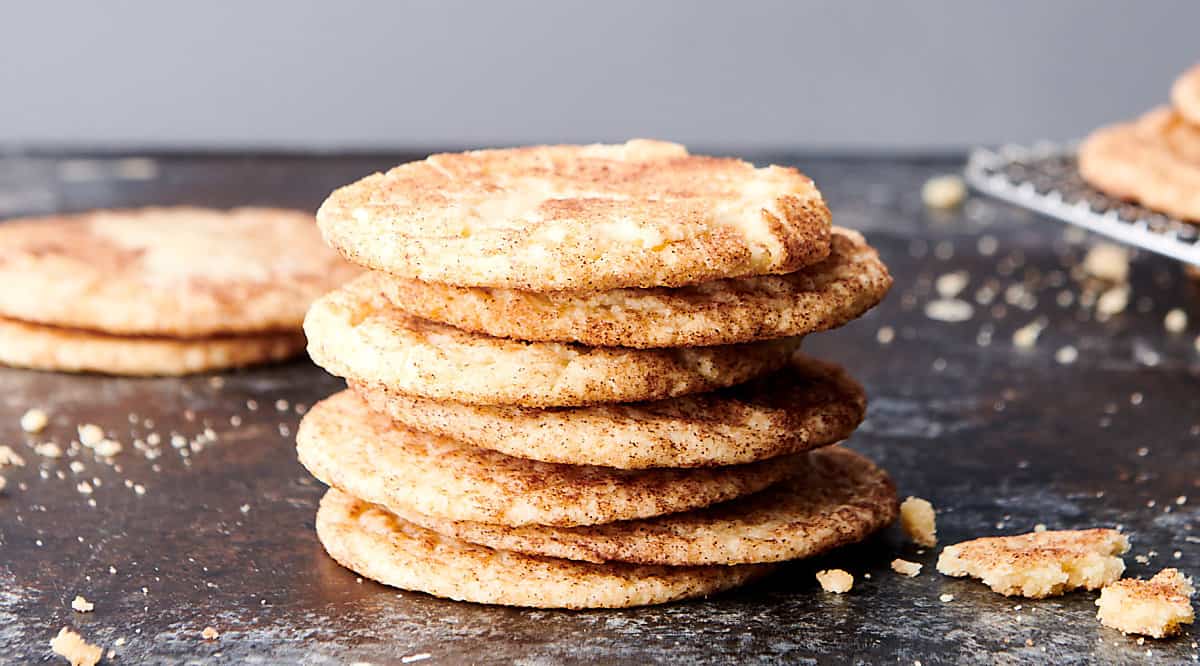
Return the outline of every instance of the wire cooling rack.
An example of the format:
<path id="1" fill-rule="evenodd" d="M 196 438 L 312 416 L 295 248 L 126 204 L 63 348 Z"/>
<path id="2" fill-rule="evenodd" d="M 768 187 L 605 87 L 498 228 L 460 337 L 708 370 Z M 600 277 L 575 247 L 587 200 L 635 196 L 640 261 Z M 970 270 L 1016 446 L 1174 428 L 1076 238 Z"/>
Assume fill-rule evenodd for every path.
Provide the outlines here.
<path id="1" fill-rule="evenodd" d="M 1088 185 L 1079 174 L 1076 162 L 1076 145 L 1070 144 L 1040 143 L 1030 147 L 1010 145 L 994 150 L 979 148 L 971 152 L 965 171 L 966 180 L 977 190 L 1023 207 L 1112 238 L 1118 241 L 1200 266 L 1200 232 L 1196 226 L 1128 202 L 1110 197 Z"/>

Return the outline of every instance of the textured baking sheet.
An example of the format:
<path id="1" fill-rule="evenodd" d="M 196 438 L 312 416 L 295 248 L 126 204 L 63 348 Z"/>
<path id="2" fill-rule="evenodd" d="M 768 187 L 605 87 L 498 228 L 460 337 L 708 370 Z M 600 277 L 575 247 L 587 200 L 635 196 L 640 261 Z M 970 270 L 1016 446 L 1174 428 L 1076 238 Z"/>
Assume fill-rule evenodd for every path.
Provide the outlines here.
<path id="1" fill-rule="evenodd" d="M 980 191 L 1073 225 L 1079 226 L 1121 242 L 1195 265 L 1200 265 L 1200 234 L 1195 226 L 1138 205 L 1108 196 L 1084 182 L 1077 169 L 1075 145 L 1044 142 L 1029 147 L 1008 145 L 996 150 L 982 148 L 972 151 L 965 170 L 967 181 Z"/>

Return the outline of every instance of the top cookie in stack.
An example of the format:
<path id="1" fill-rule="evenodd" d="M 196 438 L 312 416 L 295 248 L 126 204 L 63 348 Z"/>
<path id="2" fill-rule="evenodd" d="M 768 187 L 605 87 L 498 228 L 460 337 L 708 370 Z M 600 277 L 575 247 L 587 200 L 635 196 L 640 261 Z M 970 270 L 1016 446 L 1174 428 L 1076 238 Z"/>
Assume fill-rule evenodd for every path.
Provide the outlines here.
<path id="1" fill-rule="evenodd" d="M 304 322 L 312 358 L 352 386 L 309 411 L 297 435 L 301 462 L 332 488 L 318 515 L 318 534 L 335 559 L 369 577 L 398 586 L 477 602 L 556 607 L 629 606 L 713 593 L 765 572 L 766 563 L 812 555 L 864 537 L 894 519 L 896 494 L 885 474 L 859 455 L 830 445 L 850 436 L 866 409 L 862 389 L 838 368 L 797 354 L 802 335 L 839 326 L 873 308 L 892 284 L 886 268 L 858 233 L 831 227 L 829 211 L 812 181 L 791 167 L 757 168 L 741 160 L 690 155 L 682 146 L 654 141 L 632 141 L 620 146 L 553 146 L 435 155 L 336 190 L 321 208 L 317 220 L 328 242 L 350 260 L 374 270 L 316 301 Z"/>
<path id="2" fill-rule="evenodd" d="M 637 139 L 622 145 L 552 146 L 436 155 L 369 177 L 333 192 L 317 214 L 325 238 L 352 262 L 400 277 L 463 287 L 492 287 L 544 292 L 681 286 L 726 278 L 788 273 L 824 259 L 829 254 L 830 214 L 812 181 L 793 168 L 771 167 L 758 169 L 740 160 L 689 155 L 681 145 Z"/>

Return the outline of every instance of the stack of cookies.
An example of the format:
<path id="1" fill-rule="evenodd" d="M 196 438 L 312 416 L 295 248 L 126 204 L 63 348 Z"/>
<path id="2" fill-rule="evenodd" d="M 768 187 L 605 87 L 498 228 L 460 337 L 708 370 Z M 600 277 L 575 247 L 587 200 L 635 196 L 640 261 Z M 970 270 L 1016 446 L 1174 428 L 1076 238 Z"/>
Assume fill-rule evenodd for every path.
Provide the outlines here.
<path id="1" fill-rule="evenodd" d="M 43 370 L 131 375 L 180 375 L 282 360 L 303 353 L 305 341 L 300 329 L 305 311 L 315 298 L 359 273 L 323 244 L 311 213 L 267 208 L 210 209 L 189 207 L 123 209 L 7 221 L 0 225 L 0 364 Z"/>
<path id="2" fill-rule="evenodd" d="M 1200 223 L 1200 63 L 1179 78 L 1171 89 L 1171 105 L 1153 109 L 1136 120 L 1098 129 L 1080 146 L 1079 167 L 1082 176 L 1094 187 L 1112 196 L 1133 201 L 1181 220 Z"/>
<path id="3" fill-rule="evenodd" d="M 876 305 L 892 284 L 886 268 L 858 233 L 831 227 L 828 210 L 811 180 L 792 168 L 757 168 L 738 160 L 689 155 L 681 145 L 633 140 L 623 145 L 557 146 L 438 155 L 374 175 L 332 193 L 317 215 L 327 242 L 369 272 L 315 302 L 305 321 L 310 354 L 318 364 L 347 380 L 350 388 L 312 407 L 296 436 L 301 463 L 330 488 L 317 512 L 317 534 L 332 558 L 366 577 L 401 588 L 473 602 L 539 607 L 592 608 L 651 604 L 716 593 L 764 575 L 779 561 L 808 557 L 864 538 L 895 519 L 895 489 L 885 473 L 857 453 L 833 445 L 849 436 L 864 416 L 864 391 L 839 368 L 798 353 L 802 335 L 843 325 Z"/>

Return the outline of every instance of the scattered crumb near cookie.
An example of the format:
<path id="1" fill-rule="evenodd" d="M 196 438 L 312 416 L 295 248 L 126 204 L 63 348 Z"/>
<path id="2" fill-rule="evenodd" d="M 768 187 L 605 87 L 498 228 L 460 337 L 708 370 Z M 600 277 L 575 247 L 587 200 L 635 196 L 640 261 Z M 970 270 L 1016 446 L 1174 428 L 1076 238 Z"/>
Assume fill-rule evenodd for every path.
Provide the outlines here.
<path id="1" fill-rule="evenodd" d="M 1164 321 L 1164 326 L 1167 331 L 1171 333 L 1181 333 L 1187 328 L 1188 320 L 1186 312 L 1178 308 L 1170 310 L 1165 316 Z"/>
<path id="2" fill-rule="evenodd" d="M 103 652 L 101 647 L 87 643 L 82 636 L 67 627 L 63 627 L 60 631 L 50 642 L 50 646 L 53 652 L 63 657 L 73 666 L 95 666 L 101 659 Z"/>
<path id="3" fill-rule="evenodd" d="M 18 454 L 10 447 L 6 445 L 0 445 L 0 467 L 9 466 L 15 466 L 20 467 L 25 465 L 25 461 L 23 457 Z"/>
<path id="4" fill-rule="evenodd" d="M 1038 319 L 1014 331 L 1012 339 L 1015 347 L 1027 349 L 1034 347 L 1044 327 L 1044 323 Z"/>
<path id="5" fill-rule="evenodd" d="M 854 583 L 854 579 L 853 575 L 846 571 L 841 569 L 829 569 L 816 572 L 816 578 L 824 591 L 837 594 L 841 594 L 850 591 Z"/>
<path id="6" fill-rule="evenodd" d="M 71 604 L 71 608 L 76 611 L 82 613 L 90 612 L 94 610 L 94 603 L 89 601 L 81 595 L 77 595 L 73 600 Z"/>
<path id="7" fill-rule="evenodd" d="M 891 569 L 897 573 L 909 577 L 916 577 L 920 572 L 923 565 L 919 563 L 906 560 L 900 558 L 896 558 L 891 563 Z"/>
<path id="8" fill-rule="evenodd" d="M 970 274 L 966 271 L 956 271 L 940 275 L 934 283 L 935 289 L 939 296 L 943 298 L 953 298 L 959 295 L 966 287 L 969 283 L 970 279 Z"/>
<path id="9" fill-rule="evenodd" d="M 971 319 L 974 314 L 974 307 L 969 303 L 963 300 L 955 298 L 940 298 L 926 303 L 924 310 L 926 317 L 932 320 L 948 323 L 958 323 Z"/>
<path id="10" fill-rule="evenodd" d="M 48 424 L 48 416 L 46 412 L 37 408 L 31 408 L 24 413 L 20 419 L 20 427 L 24 432 L 34 434 L 42 432 Z"/>
<path id="11" fill-rule="evenodd" d="M 61 447 L 52 442 L 46 442 L 34 446 L 35 453 L 43 457 L 56 459 L 61 457 L 63 455 Z"/>
<path id="12" fill-rule="evenodd" d="M 1121 557 L 1129 548 L 1128 539 L 1117 530 L 1100 528 L 1088 530 L 1042 531 L 1003 537 L 986 537 L 947 546 L 938 558 L 937 571 L 949 576 L 972 576 L 980 579 L 994 591 L 1009 596 L 1040 598 L 1062 594 L 1076 588 L 1098 589 L 1120 577 L 1126 567 Z"/>
<path id="13" fill-rule="evenodd" d="M 948 603 L 952 602 L 955 598 L 953 594 L 945 593 L 939 596 L 939 600 L 943 603 Z"/>
<path id="14" fill-rule="evenodd" d="M 960 206 L 965 199 L 967 194 L 966 186 L 961 177 L 953 174 L 946 174 L 933 177 L 927 180 L 922 187 L 921 194 L 923 203 L 930 208 L 946 210 Z"/>
<path id="15" fill-rule="evenodd" d="M 220 635 L 218 631 L 211 626 L 206 626 L 201 633 L 202 638 L 206 640 L 213 640 L 218 639 Z"/>
<path id="16" fill-rule="evenodd" d="M 903 501 L 900 506 L 900 519 L 901 525 L 906 534 L 916 543 L 923 546 L 930 547 L 937 545 L 936 530 L 936 518 L 934 509 L 931 503 L 924 499 L 910 496 Z"/>
<path id="17" fill-rule="evenodd" d="M 90 448 L 105 438 L 105 434 L 102 428 L 94 424 L 88 423 L 76 426 L 80 444 Z"/>
<path id="18" fill-rule="evenodd" d="M 1130 287 L 1126 284 L 1118 284 L 1104 291 L 1096 300 L 1095 307 L 1098 316 L 1103 319 L 1119 314 L 1124 311 L 1128 306 L 1130 294 Z"/>
<path id="19" fill-rule="evenodd" d="M 1072 345 L 1066 345 L 1059 348 L 1055 353 L 1055 361 L 1061 365 L 1068 365 L 1073 364 L 1078 359 L 1079 353 L 1077 348 Z"/>
<path id="20" fill-rule="evenodd" d="M 1097 616 L 1102 624 L 1127 634 L 1138 634 L 1162 639 L 1180 632 L 1184 624 L 1191 624 L 1195 618 L 1191 602 L 1194 591 L 1191 581 L 1176 569 L 1167 567 L 1148 580 L 1138 579 L 1119 580 L 1104 587 L 1096 604 L 1099 608 Z"/>
<path id="21" fill-rule="evenodd" d="M 96 443 L 92 448 L 97 455 L 104 457 L 111 457 L 116 455 L 121 452 L 123 448 L 121 444 L 114 440 L 105 438 Z"/>
<path id="22" fill-rule="evenodd" d="M 1089 250 L 1083 261 L 1082 266 L 1086 274 L 1094 278 L 1113 283 L 1125 283 L 1128 279 L 1130 264 L 1129 252 L 1124 248 L 1116 244 L 1102 242 L 1095 245 Z"/>

